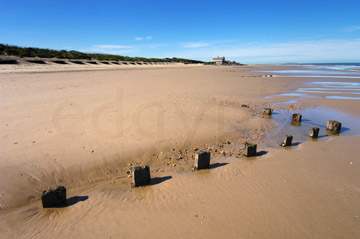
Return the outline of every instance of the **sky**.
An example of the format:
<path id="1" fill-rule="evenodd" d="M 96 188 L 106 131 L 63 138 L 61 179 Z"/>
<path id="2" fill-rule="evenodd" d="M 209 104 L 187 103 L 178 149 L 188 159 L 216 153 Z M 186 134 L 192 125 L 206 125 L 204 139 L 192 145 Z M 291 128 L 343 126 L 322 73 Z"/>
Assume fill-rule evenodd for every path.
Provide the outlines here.
<path id="1" fill-rule="evenodd" d="M 213 57 L 224 56 L 228 59 L 247 64 L 280 63 L 360 62 L 360 0 L 336 0 L 268 1 L 262 0 L 214 1 L 210 0 L 204 1 L 170 1 L 151 0 L 143 1 L 129 0 L 125 1 L 59 0 L 0 0 L 0 43 L 19 46 L 82 51 L 144 57 L 177 57 L 211 61 Z"/>

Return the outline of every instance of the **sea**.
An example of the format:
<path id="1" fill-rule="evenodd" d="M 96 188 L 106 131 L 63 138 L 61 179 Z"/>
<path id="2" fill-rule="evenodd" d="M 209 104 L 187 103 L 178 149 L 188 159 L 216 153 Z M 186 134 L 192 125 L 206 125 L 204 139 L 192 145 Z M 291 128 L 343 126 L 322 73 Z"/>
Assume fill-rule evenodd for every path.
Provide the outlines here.
<path id="1" fill-rule="evenodd" d="M 287 63 L 289 64 L 284 64 L 282 65 L 287 65 L 302 66 L 306 68 L 315 69 L 321 69 L 340 70 L 344 70 L 359 69 L 360 67 L 360 63 L 300 63 L 302 64 L 296 63 Z"/>
<path id="2" fill-rule="evenodd" d="M 360 63 L 315 63 L 297 64 L 291 63 L 293 64 L 282 64 L 284 65 L 301 66 L 296 69 L 286 70 L 258 71 L 256 72 L 263 72 L 267 74 L 272 74 L 271 77 L 293 77 L 307 79 L 301 81 L 303 84 L 293 89 L 293 92 L 281 93 L 276 95 L 266 96 L 264 98 L 275 98 L 281 96 L 292 97 L 284 103 L 293 103 L 301 99 L 308 98 L 322 98 L 327 99 L 350 100 L 360 100 Z"/>

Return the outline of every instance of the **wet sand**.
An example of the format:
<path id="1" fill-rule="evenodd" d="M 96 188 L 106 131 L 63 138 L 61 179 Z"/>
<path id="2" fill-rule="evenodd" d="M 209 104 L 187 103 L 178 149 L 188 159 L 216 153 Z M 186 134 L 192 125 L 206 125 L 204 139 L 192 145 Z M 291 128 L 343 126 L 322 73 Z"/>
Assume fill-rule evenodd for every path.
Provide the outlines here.
<path id="1" fill-rule="evenodd" d="M 0 233 L 6 238 L 43 238 L 47 237 L 88 238 L 220 238 L 356 238 L 360 236 L 359 164 L 355 158 L 358 154 L 360 105 L 358 100 L 325 99 L 322 93 L 314 93 L 318 98 L 272 96 L 284 93 L 290 93 L 314 80 L 310 78 L 282 77 L 260 77 L 265 74 L 253 70 L 294 69 L 294 66 L 261 66 L 214 67 L 210 66 L 154 68 L 143 67 L 69 71 L 60 67 L 55 70 L 41 69 L 32 72 L 4 69 L 0 76 L 1 113 L 0 192 Z M 62 184 L 68 188 L 68 204 L 65 208 L 42 209 L 40 195 L 42 190 Z M 312 123 L 324 126 L 333 113 L 333 117 L 345 123 L 340 136 L 324 136 L 315 141 L 309 141 L 305 135 Z M 153 185 L 134 189 L 130 188 L 129 166 L 150 164 Z M 335 112 L 322 117 L 316 117 L 316 113 L 307 114 L 300 128 L 291 128 L 285 118 L 293 112 L 319 109 Z M 212 150 L 211 169 L 197 172 L 192 171 L 194 152 L 198 149 Z M 262 155 L 251 159 L 243 157 L 245 141 L 257 143 Z M 285 149 L 278 147 L 279 141 L 288 130 L 294 134 L 294 146 Z M 261 109 L 267 106 L 274 108 L 276 113 L 272 119 L 261 117 Z M 315 81 L 359 82 L 359 79 L 317 79 Z M 296 101 L 289 104 L 278 103 L 290 100 Z M 245 103 L 249 108 L 240 106 Z"/>

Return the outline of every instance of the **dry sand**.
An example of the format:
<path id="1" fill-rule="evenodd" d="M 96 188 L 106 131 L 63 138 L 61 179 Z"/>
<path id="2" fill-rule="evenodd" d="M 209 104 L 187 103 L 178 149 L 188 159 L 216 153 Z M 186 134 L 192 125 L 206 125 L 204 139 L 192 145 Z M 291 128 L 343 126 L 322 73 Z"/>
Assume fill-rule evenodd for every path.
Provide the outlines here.
<path id="1" fill-rule="evenodd" d="M 358 238 L 360 234 L 360 168 L 358 160 L 360 136 L 351 133 L 353 128 L 347 125 L 349 136 L 322 137 L 317 141 L 301 140 L 290 149 L 281 149 L 276 145 L 281 137 L 279 127 L 286 131 L 287 126 L 260 116 L 259 111 L 266 106 L 293 111 L 320 106 L 331 108 L 355 118 L 360 118 L 360 106 L 357 100 L 335 100 L 311 98 L 303 99 L 293 104 L 272 104 L 289 99 L 287 97 L 263 98 L 270 95 L 289 92 L 310 79 L 264 77 L 252 70 L 291 69 L 292 66 L 265 66 L 217 67 L 212 66 L 114 67 L 103 69 L 79 68 L 75 71 L 59 67 L 15 69 L 1 65 L 0 82 L 1 139 L 0 166 L 0 232 L 2 238 L 142 238 Z M 42 209 L 40 195 L 42 190 L 62 184 L 68 188 L 69 206 L 62 208 Z M 129 165 L 150 164 L 153 181 L 151 186 L 131 189 L 128 175 Z M 196 172 L 192 171 L 194 148 L 212 150 L 212 169 Z M 244 141 L 259 143 L 258 148 L 265 155 L 250 159 L 242 157 Z M 355 79 L 336 79 L 336 81 L 359 81 Z M 240 106 L 246 103 L 250 108 Z"/>

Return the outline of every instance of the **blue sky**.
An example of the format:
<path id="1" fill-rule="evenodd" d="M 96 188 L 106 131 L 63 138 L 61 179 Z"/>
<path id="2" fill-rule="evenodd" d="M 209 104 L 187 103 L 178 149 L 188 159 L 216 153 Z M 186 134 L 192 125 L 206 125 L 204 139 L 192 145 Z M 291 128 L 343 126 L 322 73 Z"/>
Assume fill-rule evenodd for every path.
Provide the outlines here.
<path id="1" fill-rule="evenodd" d="M 0 42 L 13 45 L 107 53 L 132 56 L 155 57 L 182 57 L 208 61 L 218 55 L 244 63 L 330 62 L 360 62 L 360 1 L 307 0 L 297 1 L 261 1 L 257 0 L 239 1 L 150 1 L 121 1 L 31 0 L 0 0 Z"/>

